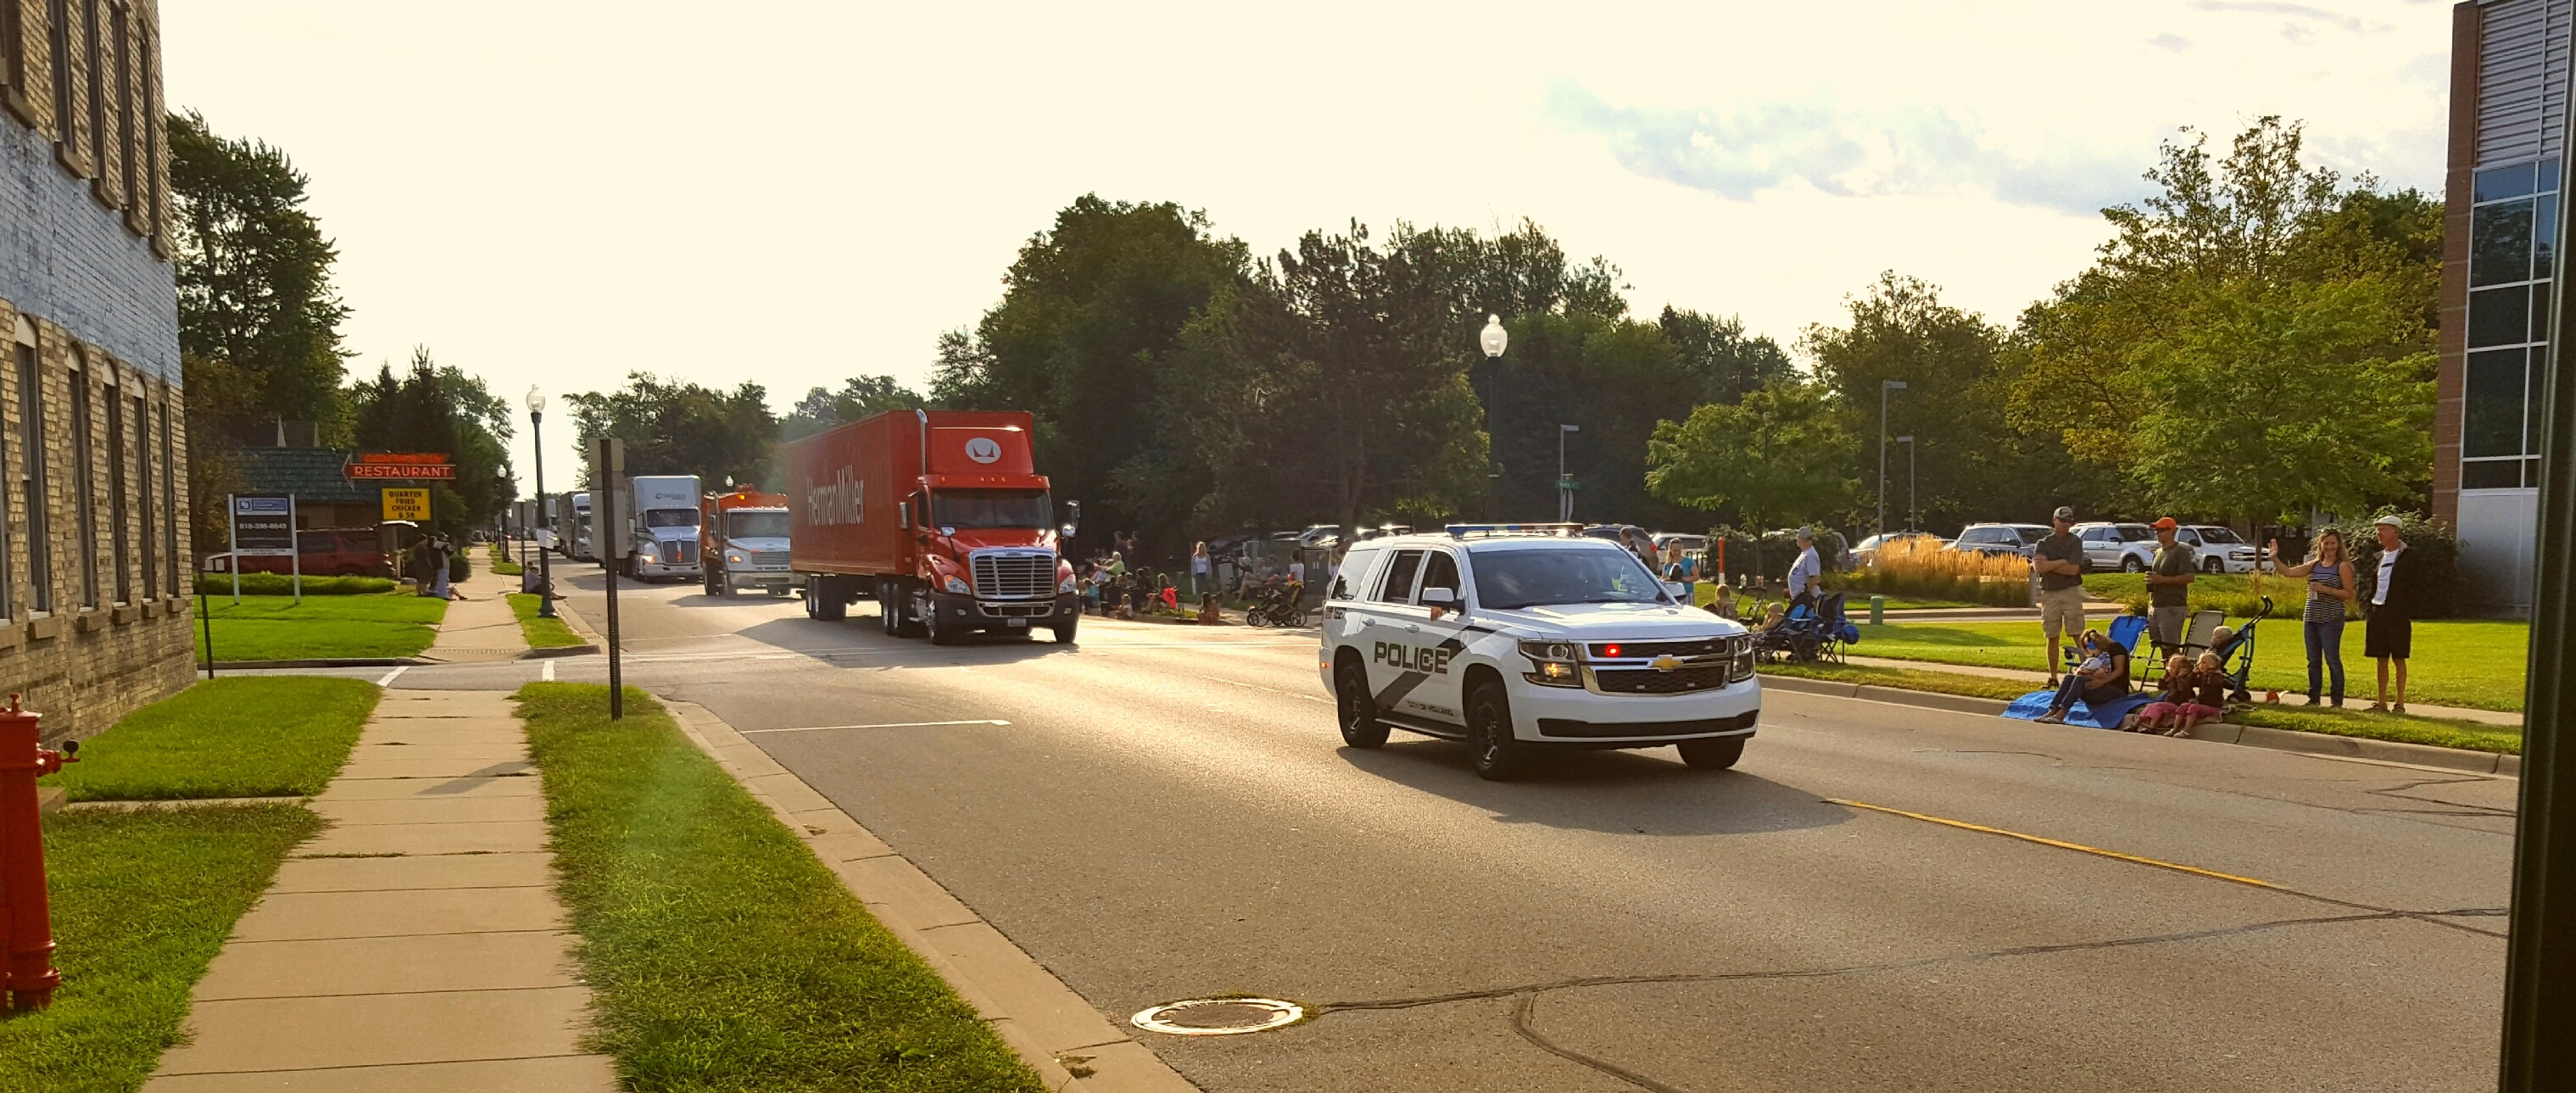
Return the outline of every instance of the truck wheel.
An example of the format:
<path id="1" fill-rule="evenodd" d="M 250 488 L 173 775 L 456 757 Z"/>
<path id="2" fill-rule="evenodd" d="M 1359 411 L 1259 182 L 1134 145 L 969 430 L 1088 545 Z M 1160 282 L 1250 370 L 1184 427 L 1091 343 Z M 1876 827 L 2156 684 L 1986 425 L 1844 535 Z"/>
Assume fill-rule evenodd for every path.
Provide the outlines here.
<path id="1" fill-rule="evenodd" d="M 1483 779 L 1494 781 L 1509 780 L 1519 775 L 1525 767 L 1529 749 L 1519 743 L 1514 736 L 1507 697 L 1500 682 L 1488 679 L 1475 684 L 1466 702 L 1467 738 L 1472 769 Z"/>
<path id="2" fill-rule="evenodd" d="M 1059 620 L 1052 628 L 1055 642 L 1059 644 L 1072 644 L 1076 639 L 1076 632 L 1080 614 L 1076 612 L 1067 612 L 1059 615 Z"/>
<path id="3" fill-rule="evenodd" d="M 806 609 L 809 618 L 825 621 L 841 621 L 845 616 L 845 603 L 839 592 L 838 581 L 831 578 L 816 577 L 808 579 L 804 597 Z"/>
<path id="4" fill-rule="evenodd" d="M 896 583 L 893 601 L 898 607 L 891 631 L 898 637 L 917 637 L 922 635 L 924 629 L 919 617 L 926 603 L 924 597 L 916 596 L 906 584 Z"/>
<path id="5" fill-rule="evenodd" d="M 719 573 L 713 580 L 713 593 L 722 598 L 733 598 L 734 592 L 729 573 Z"/>
<path id="6" fill-rule="evenodd" d="M 1340 732 L 1346 745 L 1359 749 L 1375 749 L 1385 744 L 1390 734 L 1390 726 L 1377 719 L 1373 695 L 1369 690 L 1365 670 L 1354 660 L 1344 660 L 1335 671 L 1335 693 Z"/>
<path id="7" fill-rule="evenodd" d="M 881 631 L 888 636 L 897 636 L 901 607 L 899 595 L 892 581 L 880 577 L 875 583 L 875 596 L 879 609 Z"/>
<path id="8" fill-rule="evenodd" d="M 1745 737 L 1729 737 L 1686 741 L 1679 743 L 1677 747 L 1683 760 L 1688 767 L 1698 770 L 1721 770 L 1731 768 L 1739 761 L 1744 749 Z"/>
<path id="9" fill-rule="evenodd" d="M 932 645 L 947 646 L 958 644 L 963 635 L 960 629 L 953 624 L 940 622 L 941 614 L 935 602 L 929 601 L 925 595 L 922 601 L 922 627 Z"/>

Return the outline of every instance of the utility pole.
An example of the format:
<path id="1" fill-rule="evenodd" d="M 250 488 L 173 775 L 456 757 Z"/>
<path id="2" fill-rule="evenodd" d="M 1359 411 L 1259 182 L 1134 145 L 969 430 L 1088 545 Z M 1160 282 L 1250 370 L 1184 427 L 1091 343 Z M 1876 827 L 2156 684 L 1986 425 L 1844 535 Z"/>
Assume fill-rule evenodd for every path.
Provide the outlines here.
<path id="1" fill-rule="evenodd" d="M 1918 531 L 1919 510 L 1916 491 L 1916 456 L 1915 437 L 1909 434 L 1894 438 L 1897 443 L 1906 447 L 1908 454 L 1908 470 L 1909 495 L 1908 518 L 1905 531 Z"/>
<path id="2" fill-rule="evenodd" d="M 1907 389 L 1907 382 L 1899 380 L 1883 380 L 1881 387 L 1881 426 L 1879 440 L 1879 480 L 1877 494 L 1877 516 L 1875 532 L 1883 535 L 1885 528 L 1886 490 L 1886 449 L 1888 437 L 1888 395 L 1890 391 Z"/>

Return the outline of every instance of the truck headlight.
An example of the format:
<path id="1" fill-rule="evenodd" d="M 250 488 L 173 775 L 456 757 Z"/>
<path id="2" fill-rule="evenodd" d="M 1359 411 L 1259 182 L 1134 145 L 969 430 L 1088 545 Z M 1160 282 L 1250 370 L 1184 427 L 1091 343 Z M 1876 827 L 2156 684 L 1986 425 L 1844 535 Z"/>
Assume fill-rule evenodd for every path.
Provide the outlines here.
<path id="1" fill-rule="evenodd" d="M 1062 579 L 1059 583 L 1058 593 L 1072 593 L 1076 591 L 1076 580 L 1069 576 Z"/>
<path id="2" fill-rule="evenodd" d="M 1535 684 L 1560 687 L 1582 687 L 1582 682 L 1577 660 L 1577 646 L 1571 642 L 1520 641 L 1519 646 L 1520 653 L 1532 662 L 1533 670 L 1525 674 L 1525 678 Z"/>
<path id="3" fill-rule="evenodd" d="M 744 563 L 744 558 L 742 554 L 729 552 L 725 556 L 728 563 L 731 564 L 739 565 Z"/>
<path id="4" fill-rule="evenodd" d="M 968 582 L 958 577 L 951 576 L 945 579 L 944 588 L 950 593 L 963 595 L 972 593 Z"/>

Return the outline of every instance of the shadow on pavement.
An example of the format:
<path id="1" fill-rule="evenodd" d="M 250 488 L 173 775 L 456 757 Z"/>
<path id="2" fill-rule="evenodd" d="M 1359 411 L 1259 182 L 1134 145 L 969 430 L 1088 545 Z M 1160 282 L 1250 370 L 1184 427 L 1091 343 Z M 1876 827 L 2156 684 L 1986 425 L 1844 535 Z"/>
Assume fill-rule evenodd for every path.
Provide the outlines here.
<path id="1" fill-rule="evenodd" d="M 866 654 L 869 663 L 893 667 L 933 664 L 1000 664 L 1077 651 L 1080 645 L 1055 643 L 1050 633 L 1036 637 L 973 633 L 952 646 L 933 646 L 926 639 L 886 637 L 873 611 L 830 622 L 797 617 L 770 620 L 734 632 L 738 635 L 780 649 L 830 659 L 833 654 Z"/>
<path id="2" fill-rule="evenodd" d="M 1492 812 L 1498 823 L 1540 825 L 1563 829 L 1662 836 L 1758 833 L 1809 829 L 1839 824 L 1850 818 L 1849 809 L 1822 802 L 1816 793 L 1740 771 L 1701 772 L 1664 759 L 1628 751 L 1563 752 L 1539 756 L 1521 777 L 1511 782 L 1485 782 L 1468 767 L 1464 745 L 1447 741 L 1400 737 L 1379 750 L 1339 749 L 1343 758 L 1357 768 L 1390 781 Z M 1758 737 L 1747 750 L 1762 747 Z"/>

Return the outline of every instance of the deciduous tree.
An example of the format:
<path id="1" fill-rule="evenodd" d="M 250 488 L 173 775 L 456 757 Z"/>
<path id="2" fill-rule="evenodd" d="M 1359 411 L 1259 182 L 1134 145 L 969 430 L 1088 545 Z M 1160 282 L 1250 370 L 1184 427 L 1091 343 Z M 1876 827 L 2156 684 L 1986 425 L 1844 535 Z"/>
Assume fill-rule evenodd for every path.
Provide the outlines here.
<path id="1" fill-rule="evenodd" d="M 1792 379 L 1774 382 L 1747 394 L 1739 403 L 1709 403 L 1696 407 L 1686 420 L 1659 422 L 1649 446 L 1647 488 L 1657 496 L 1698 509 L 1736 508 L 1745 528 L 1760 529 L 1819 520 L 1841 514 L 1851 502 L 1858 485 L 1852 475 L 1857 446 L 1826 386 Z"/>

